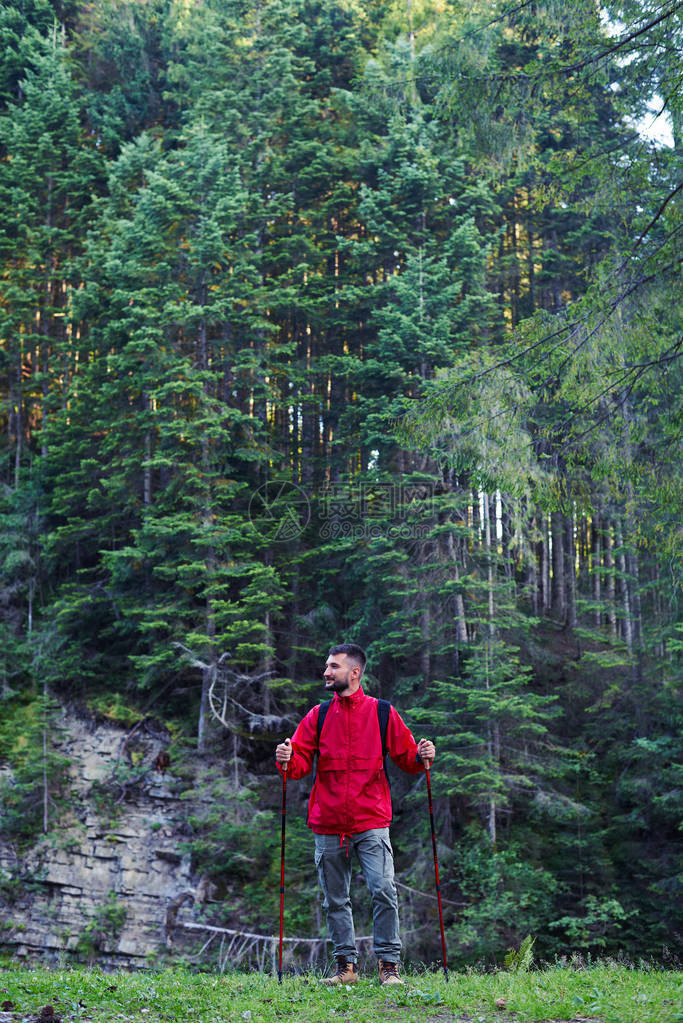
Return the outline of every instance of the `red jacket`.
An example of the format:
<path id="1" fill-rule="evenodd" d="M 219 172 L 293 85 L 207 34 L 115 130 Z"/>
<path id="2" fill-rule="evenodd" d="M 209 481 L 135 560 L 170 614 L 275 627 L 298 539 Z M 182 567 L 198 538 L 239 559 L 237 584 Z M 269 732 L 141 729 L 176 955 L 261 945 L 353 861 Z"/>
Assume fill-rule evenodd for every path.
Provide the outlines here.
<path id="1" fill-rule="evenodd" d="M 387 827 L 392 819 L 390 790 L 384 770 L 376 699 L 366 695 L 360 687 L 353 695 L 341 697 L 335 694 L 326 716 L 320 739 L 320 749 L 315 782 L 309 800 L 308 825 L 317 834 L 353 834 L 374 828 Z M 317 705 L 309 711 L 298 726 L 292 738 L 292 756 L 288 768 L 288 776 L 295 780 L 311 772 L 317 745 L 317 726 L 319 710 Z M 413 736 L 392 705 L 387 726 L 386 745 L 392 760 L 406 772 L 415 774 L 424 770 Z"/>

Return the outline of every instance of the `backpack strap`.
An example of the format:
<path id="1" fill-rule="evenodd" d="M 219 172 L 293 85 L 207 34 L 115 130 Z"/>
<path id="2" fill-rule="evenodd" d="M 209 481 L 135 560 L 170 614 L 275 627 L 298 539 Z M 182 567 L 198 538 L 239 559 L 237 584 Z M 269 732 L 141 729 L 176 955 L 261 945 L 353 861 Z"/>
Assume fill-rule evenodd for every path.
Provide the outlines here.
<path id="1" fill-rule="evenodd" d="M 388 748 L 386 742 L 386 735 L 387 731 L 391 705 L 388 701 L 382 699 L 378 699 L 377 704 L 377 708 L 382 748 L 382 755 L 385 760 L 388 754 Z"/>
<path id="2" fill-rule="evenodd" d="M 390 702 L 382 699 L 378 699 L 377 706 L 378 719 L 382 746 L 383 766 L 385 775 L 391 789 L 391 780 L 388 771 L 388 750 L 386 737 L 391 706 Z"/>
<path id="3" fill-rule="evenodd" d="M 331 700 L 320 704 L 317 725 L 317 735 L 316 752 L 319 753 L 319 746 L 322 729 L 326 716 L 332 702 Z"/>

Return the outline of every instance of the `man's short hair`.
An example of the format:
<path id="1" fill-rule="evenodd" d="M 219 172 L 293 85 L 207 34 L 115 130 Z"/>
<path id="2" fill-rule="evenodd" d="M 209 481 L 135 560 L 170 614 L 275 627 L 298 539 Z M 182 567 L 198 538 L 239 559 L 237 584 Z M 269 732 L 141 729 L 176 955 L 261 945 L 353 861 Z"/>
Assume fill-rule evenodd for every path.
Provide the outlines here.
<path id="1" fill-rule="evenodd" d="M 353 643 L 343 643 L 331 647 L 329 651 L 330 656 L 343 653 L 354 660 L 361 666 L 361 675 L 366 667 L 367 657 L 365 651 L 359 646 Z"/>

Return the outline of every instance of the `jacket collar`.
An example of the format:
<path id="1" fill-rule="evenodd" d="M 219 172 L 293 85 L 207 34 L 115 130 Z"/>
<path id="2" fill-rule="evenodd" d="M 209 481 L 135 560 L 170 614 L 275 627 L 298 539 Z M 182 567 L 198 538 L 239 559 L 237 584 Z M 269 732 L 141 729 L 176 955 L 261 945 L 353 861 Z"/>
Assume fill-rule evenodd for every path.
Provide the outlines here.
<path id="1" fill-rule="evenodd" d="M 362 686 L 360 686 L 357 691 L 349 696 L 342 696 L 336 692 L 334 695 L 334 699 L 342 703 L 354 704 L 360 700 L 365 696 Z"/>

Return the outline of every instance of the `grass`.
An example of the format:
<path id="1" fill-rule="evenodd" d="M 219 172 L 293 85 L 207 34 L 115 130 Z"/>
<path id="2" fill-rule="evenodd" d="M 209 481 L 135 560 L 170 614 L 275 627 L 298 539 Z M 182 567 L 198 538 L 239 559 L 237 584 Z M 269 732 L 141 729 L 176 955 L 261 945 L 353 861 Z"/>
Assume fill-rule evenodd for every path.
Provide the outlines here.
<path id="1" fill-rule="evenodd" d="M 273 976 L 249 973 L 219 975 L 194 974 L 181 969 L 139 973 L 105 973 L 97 969 L 30 969 L 8 966 L 0 975 L 0 1022 L 7 1023 L 92 1021 L 98 1023 L 126 1020 L 130 1023 L 278 1023 L 284 1019 L 301 1023 L 376 1023 L 522 1023 L 526 1021 L 566 1021 L 612 1023 L 682 1023 L 681 974 L 656 970 L 635 970 L 608 963 L 585 970 L 558 967 L 527 973 L 451 973 L 448 984 L 442 974 L 407 974 L 405 987 L 380 988 L 375 977 L 365 977 L 355 986 L 329 989 L 319 985 L 317 976 L 284 976 L 281 986 Z"/>

